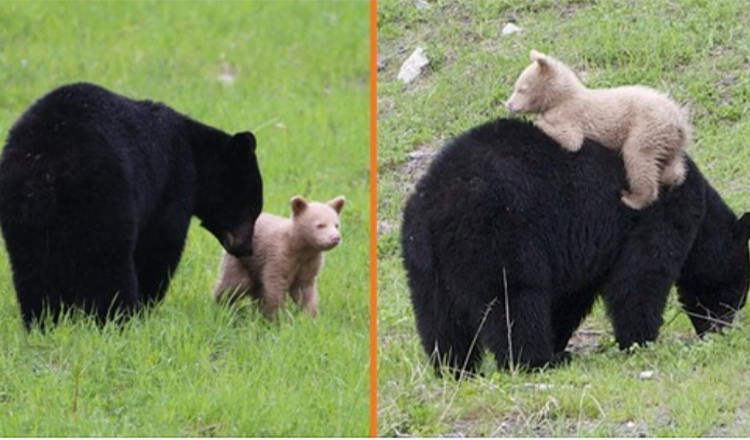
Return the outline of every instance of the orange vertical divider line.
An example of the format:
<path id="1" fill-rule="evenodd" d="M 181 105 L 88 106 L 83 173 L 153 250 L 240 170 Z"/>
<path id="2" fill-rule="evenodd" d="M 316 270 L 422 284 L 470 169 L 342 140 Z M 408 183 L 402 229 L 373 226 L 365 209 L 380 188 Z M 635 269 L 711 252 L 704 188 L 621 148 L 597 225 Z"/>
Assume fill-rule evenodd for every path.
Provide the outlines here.
<path id="1" fill-rule="evenodd" d="M 371 92 L 370 101 L 370 162 L 371 166 L 370 183 L 370 283 L 370 437 L 377 438 L 377 415 L 378 411 L 377 400 L 377 371 L 378 363 L 377 356 L 378 352 L 377 321 L 377 175 L 377 44 L 377 0 L 370 0 L 370 47 L 371 63 L 370 88 Z"/>

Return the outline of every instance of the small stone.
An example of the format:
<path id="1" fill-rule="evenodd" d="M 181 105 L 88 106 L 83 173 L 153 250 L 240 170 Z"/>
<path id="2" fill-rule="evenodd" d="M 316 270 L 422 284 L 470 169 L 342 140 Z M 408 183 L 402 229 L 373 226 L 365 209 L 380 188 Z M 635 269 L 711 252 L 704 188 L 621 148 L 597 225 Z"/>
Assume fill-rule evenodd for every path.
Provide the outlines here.
<path id="1" fill-rule="evenodd" d="M 655 373 L 653 372 L 655 371 L 647 370 L 646 371 L 642 371 L 639 375 L 639 378 L 642 380 L 647 380 L 652 379 Z"/>
<path id="2" fill-rule="evenodd" d="M 402 65 L 398 77 L 404 84 L 408 84 L 418 77 L 422 73 L 422 69 L 429 64 L 429 60 L 426 55 L 424 49 L 418 46 Z"/>
<path id="3" fill-rule="evenodd" d="M 380 56 L 382 55 L 378 54 L 377 57 L 377 70 L 379 71 L 384 70 L 387 64 L 385 59 Z"/>
<path id="4" fill-rule="evenodd" d="M 425 151 L 415 151 L 413 152 L 407 153 L 407 158 L 411 160 L 419 160 L 424 158 L 428 158 L 433 156 L 437 153 L 433 152 Z"/>
<path id="5" fill-rule="evenodd" d="M 540 383 L 524 383 L 523 386 L 524 388 L 531 389 L 538 391 L 547 391 L 552 390 L 553 386 L 552 384 Z"/>
<path id="6" fill-rule="evenodd" d="M 217 79 L 222 83 L 226 85 L 231 85 L 235 82 L 237 74 L 236 70 L 226 63 L 222 63 L 219 67 L 219 73 Z"/>
<path id="7" fill-rule="evenodd" d="M 501 35 L 505 36 L 521 32 L 524 30 L 522 28 L 510 22 L 505 24 L 501 31 Z"/>

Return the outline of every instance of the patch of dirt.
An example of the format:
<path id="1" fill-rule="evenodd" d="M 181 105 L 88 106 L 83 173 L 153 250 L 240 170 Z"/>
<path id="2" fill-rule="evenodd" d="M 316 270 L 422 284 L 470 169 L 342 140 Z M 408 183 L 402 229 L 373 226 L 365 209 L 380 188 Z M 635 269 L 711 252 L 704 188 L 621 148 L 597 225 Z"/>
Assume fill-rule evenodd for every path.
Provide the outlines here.
<path id="1" fill-rule="evenodd" d="M 586 326 L 582 326 L 573 334 L 568 343 L 568 350 L 575 354 L 581 354 L 590 353 L 598 350 L 601 346 L 601 339 L 607 335 L 606 331 L 599 330 Z"/>
<path id="2" fill-rule="evenodd" d="M 416 182 L 427 169 L 433 157 L 436 155 L 439 143 L 429 143 L 421 146 L 406 155 L 407 161 L 401 168 L 399 171 L 400 175 L 406 176 L 408 181 L 412 183 Z"/>
<path id="3" fill-rule="evenodd" d="M 393 231 L 394 227 L 390 222 L 386 221 L 381 221 L 383 222 L 378 222 L 377 227 L 377 236 L 379 237 L 384 234 L 387 234 Z"/>

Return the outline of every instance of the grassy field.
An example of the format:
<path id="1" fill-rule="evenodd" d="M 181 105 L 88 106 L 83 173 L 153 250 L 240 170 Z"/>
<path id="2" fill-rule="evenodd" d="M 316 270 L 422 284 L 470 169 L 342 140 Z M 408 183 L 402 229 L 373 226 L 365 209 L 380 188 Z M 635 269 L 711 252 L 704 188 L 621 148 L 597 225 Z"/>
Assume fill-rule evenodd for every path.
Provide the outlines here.
<path id="1" fill-rule="evenodd" d="M 626 356 L 615 347 L 610 326 L 599 306 L 572 341 L 573 363 L 568 367 L 532 374 L 497 371 L 493 362 L 485 362 L 482 377 L 458 382 L 434 377 L 418 342 L 398 245 L 400 216 L 406 196 L 433 153 L 449 138 L 491 118 L 508 115 L 501 104 L 510 94 L 515 79 L 529 62 L 528 53 L 533 48 L 560 57 L 582 73 L 588 86 L 603 87 L 640 83 L 663 90 L 691 108 L 697 138 L 689 153 L 735 211 L 750 211 L 750 120 L 747 116 L 750 93 L 747 52 L 750 47 L 750 1 L 675 1 L 468 1 L 438 0 L 426 2 L 402 1 L 380 2 L 378 11 L 380 71 L 378 89 L 379 147 L 379 434 L 385 436 L 429 435 L 462 436 L 745 436 L 750 430 L 750 394 L 750 329 L 746 313 L 741 313 L 737 329 L 699 342 L 688 321 L 672 299 L 659 342 Z M 406 86 L 396 79 L 401 64 L 417 46 L 423 46 L 432 63 L 417 80 Z M 524 31 L 503 37 L 500 29 L 511 20 Z"/>
<path id="2" fill-rule="evenodd" d="M 88 321 L 66 322 L 48 334 L 26 333 L 22 327 L 3 245 L 0 250 L 0 436 L 366 436 L 369 431 L 369 189 L 369 5 L 359 2 L 13 2 L 0 2 L 0 132 L 4 140 L 11 125 L 37 97 L 64 83 L 89 80 L 131 97 L 159 100 L 199 120 L 231 132 L 250 129 L 256 133 L 265 187 L 266 211 L 287 215 L 289 199 L 298 193 L 315 200 L 327 200 L 342 193 L 349 199 L 343 216 L 344 245 L 330 253 L 320 282 L 321 310 L 316 321 L 289 306 L 278 323 L 269 323 L 254 311 L 231 311 L 215 304 L 211 297 L 221 250 L 214 237 L 194 223 L 183 258 L 165 301 L 148 315 L 119 328 L 98 329 Z"/>

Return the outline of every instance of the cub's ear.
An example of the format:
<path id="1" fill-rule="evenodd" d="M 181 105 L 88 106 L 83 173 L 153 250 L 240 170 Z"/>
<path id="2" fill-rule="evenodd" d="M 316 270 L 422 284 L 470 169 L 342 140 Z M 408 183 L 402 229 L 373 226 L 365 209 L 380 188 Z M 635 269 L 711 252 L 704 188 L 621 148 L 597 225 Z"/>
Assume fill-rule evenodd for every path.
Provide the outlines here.
<path id="1" fill-rule="evenodd" d="M 325 203 L 331 207 L 339 214 L 340 214 L 345 204 L 345 197 L 343 196 L 339 196 Z"/>
<path id="2" fill-rule="evenodd" d="M 537 63 L 542 71 L 550 70 L 552 66 L 550 58 L 546 55 L 542 53 L 532 49 L 530 52 L 530 57 L 532 61 Z"/>
<path id="3" fill-rule="evenodd" d="M 536 50 L 532 49 L 530 52 L 530 57 L 531 61 L 538 61 L 541 59 L 546 59 L 546 55 Z"/>
<path id="4" fill-rule="evenodd" d="M 244 151 L 248 148 L 251 152 L 255 152 L 256 148 L 256 139 L 254 135 L 250 132 L 241 132 L 232 136 L 231 140 L 228 144 L 229 149 L 237 151 L 237 150 Z"/>
<path id="5" fill-rule="evenodd" d="M 748 241 L 750 238 L 750 212 L 748 212 L 743 214 L 737 222 L 735 226 L 735 233 L 739 237 L 744 241 Z"/>
<path id="6" fill-rule="evenodd" d="M 308 205 L 304 198 L 300 196 L 296 196 L 291 199 L 290 203 L 292 210 L 294 216 L 298 216 L 306 209 Z"/>

